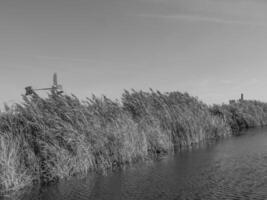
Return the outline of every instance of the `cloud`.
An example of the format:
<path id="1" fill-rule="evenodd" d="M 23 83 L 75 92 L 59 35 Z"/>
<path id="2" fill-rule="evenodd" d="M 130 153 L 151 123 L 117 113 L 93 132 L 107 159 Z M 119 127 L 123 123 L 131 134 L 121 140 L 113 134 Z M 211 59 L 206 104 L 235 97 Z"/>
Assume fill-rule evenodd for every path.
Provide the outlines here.
<path id="1" fill-rule="evenodd" d="M 265 23 L 257 21 L 249 21 L 233 19 L 227 19 L 216 17 L 204 16 L 200 15 L 182 14 L 172 14 L 168 15 L 160 14 L 141 14 L 137 15 L 140 17 L 149 18 L 170 20 L 174 20 L 193 21 L 208 22 L 224 24 L 233 24 L 244 25 L 261 26 L 266 27 L 267 25 L 267 23 Z"/>

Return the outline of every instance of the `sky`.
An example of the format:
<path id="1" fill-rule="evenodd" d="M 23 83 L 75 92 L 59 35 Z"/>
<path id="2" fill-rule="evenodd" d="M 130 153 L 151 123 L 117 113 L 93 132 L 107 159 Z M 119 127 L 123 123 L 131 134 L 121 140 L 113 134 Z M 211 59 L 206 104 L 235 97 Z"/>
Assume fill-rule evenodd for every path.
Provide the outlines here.
<path id="1" fill-rule="evenodd" d="M 82 99 L 93 94 L 99 96 L 103 94 L 113 99 L 120 98 L 124 89 L 148 90 L 150 88 L 164 92 L 173 91 L 187 92 L 192 95 L 209 104 L 226 102 L 230 99 L 238 99 L 243 92 L 246 99 L 267 100 L 267 25 L 267 2 L 263 0 L 0 0 L 0 103 L 20 102 L 25 87 L 30 85 L 36 88 L 51 86 L 53 73 L 57 71 L 60 82 L 67 94 L 73 93 Z"/>

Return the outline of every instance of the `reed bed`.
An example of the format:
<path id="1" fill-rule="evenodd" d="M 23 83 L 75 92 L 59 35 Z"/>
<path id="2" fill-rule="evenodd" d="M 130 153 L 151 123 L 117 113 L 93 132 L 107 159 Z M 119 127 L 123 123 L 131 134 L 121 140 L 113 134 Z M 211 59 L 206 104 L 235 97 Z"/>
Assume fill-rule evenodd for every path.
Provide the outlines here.
<path id="1" fill-rule="evenodd" d="M 227 122 L 231 128 L 232 134 L 239 134 L 242 129 L 263 126 L 267 125 L 267 103 L 259 102 L 261 101 L 249 100 L 244 100 L 242 101 L 238 101 L 234 103 L 229 104 L 217 105 L 210 107 L 210 111 L 213 115 L 218 116 L 223 119 Z"/>
<path id="2" fill-rule="evenodd" d="M 267 104 L 255 101 L 245 101 L 234 104 L 208 106 L 202 102 L 186 93 L 175 92 L 165 93 L 152 90 L 148 92 L 131 90 L 124 92 L 120 101 L 113 101 L 104 96 L 100 98 L 93 96 L 81 102 L 75 95 L 58 95 L 52 94 L 45 98 L 41 98 L 36 95 L 29 97 L 23 96 L 23 103 L 14 105 L 0 113 L 0 193 L 15 191 L 32 184 L 46 184 L 76 175 L 82 175 L 92 171 L 102 171 L 119 167 L 139 161 L 152 158 L 160 153 L 172 152 L 207 139 L 214 139 L 239 132 L 243 128 L 267 125 Z"/>

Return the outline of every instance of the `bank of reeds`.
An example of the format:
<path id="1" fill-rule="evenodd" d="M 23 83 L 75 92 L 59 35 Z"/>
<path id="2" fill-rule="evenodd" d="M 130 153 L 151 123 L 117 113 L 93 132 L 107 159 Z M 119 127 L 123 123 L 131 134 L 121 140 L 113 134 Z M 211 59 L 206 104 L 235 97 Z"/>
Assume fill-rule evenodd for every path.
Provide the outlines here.
<path id="1" fill-rule="evenodd" d="M 125 91 L 122 97 L 123 108 L 130 113 L 137 124 L 145 123 L 148 127 L 157 127 L 162 137 L 167 138 L 164 140 L 169 140 L 172 146 L 176 146 L 179 148 L 193 144 L 209 138 L 214 138 L 229 134 L 231 133 L 228 125 L 223 118 L 212 114 L 209 110 L 208 106 L 195 98 L 186 93 L 175 92 L 165 93 L 164 94 L 158 91 L 143 92 L 143 91 L 138 92 L 133 90 L 132 92 Z M 165 150 L 170 149 L 166 145 Z"/>
<path id="2" fill-rule="evenodd" d="M 0 113 L 0 192 L 15 191 L 33 183 L 44 184 L 57 181 L 59 179 L 81 174 L 85 174 L 91 171 L 104 170 L 129 164 L 141 160 L 151 158 L 159 153 L 165 153 L 191 145 L 207 139 L 216 138 L 238 132 L 243 128 L 263 125 L 267 125 L 267 104 L 255 101 L 245 101 L 234 104 L 210 107 L 186 93 L 175 92 L 163 93 L 156 91 L 145 92 L 132 90 L 123 92 L 121 102 L 113 101 L 105 97 L 98 98 L 94 96 L 81 102 L 78 98 L 72 95 L 50 95 L 45 99 L 37 96 L 23 97 L 24 102 L 13 106 Z"/>
<path id="3" fill-rule="evenodd" d="M 211 111 L 212 115 L 218 116 L 223 119 L 227 122 L 231 128 L 232 132 L 232 134 L 239 134 L 242 129 L 245 129 L 255 127 L 263 126 L 267 125 L 267 103 L 265 103 L 257 101 L 248 100 L 245 100 L 241 101 L 236 101 L 235 103 L 219 105 L 214 105 L 214 106 L 210 108 L 210 113 Z"/>

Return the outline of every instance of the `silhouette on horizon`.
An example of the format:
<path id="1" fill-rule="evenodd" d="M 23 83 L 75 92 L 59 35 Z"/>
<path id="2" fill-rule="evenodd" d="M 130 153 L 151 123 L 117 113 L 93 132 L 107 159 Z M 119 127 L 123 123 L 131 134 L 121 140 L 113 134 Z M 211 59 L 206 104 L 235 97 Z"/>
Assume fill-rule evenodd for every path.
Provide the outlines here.
<path id="1" fill-rule="evenodd" d="M 26 96 L 36 94 L 36 92 L 34 91 L 47 90 L 51 91 L 52 94 L 58 95 L 63 93 L 63 89 L 62 85 L 58 84 L 58 82 L 57 73 L 54 73 L 53 76 L 53 83 L 51 87 L 49 88 L 44 88 L 34 89 L 32 88 L 34 87 L 30 86 L 25 87 L 26 94 L 25 92 L 25 94 Z"/>

